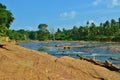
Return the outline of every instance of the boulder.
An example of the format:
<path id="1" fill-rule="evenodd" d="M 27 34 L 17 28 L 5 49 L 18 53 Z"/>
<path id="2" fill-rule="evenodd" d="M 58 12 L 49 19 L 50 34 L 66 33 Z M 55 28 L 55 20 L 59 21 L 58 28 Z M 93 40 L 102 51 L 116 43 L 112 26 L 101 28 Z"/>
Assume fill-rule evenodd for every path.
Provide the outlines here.
<path id="1" fill-rule="evenodd" d="M 114 72 L 109 70 L 109 69 L 93 64 L 90 62 L 86 60 L 82 60 L 76 59 L 66 56 L 59 58 L 52 56 L 44 52 L 40 52 L 32 50 L 27 49 L 23 47 L 16 45 L 7 44 L 6 46 L 3 46 L 7 49 L 0 48 L 0 80 L 120 80 L 120 73 Z"/>
<path id="2" fill-rule="evenodd" d="M 115 51 L 120 52 L 120 46 L 110 46 L 106 48 L 111 51 Z"/>

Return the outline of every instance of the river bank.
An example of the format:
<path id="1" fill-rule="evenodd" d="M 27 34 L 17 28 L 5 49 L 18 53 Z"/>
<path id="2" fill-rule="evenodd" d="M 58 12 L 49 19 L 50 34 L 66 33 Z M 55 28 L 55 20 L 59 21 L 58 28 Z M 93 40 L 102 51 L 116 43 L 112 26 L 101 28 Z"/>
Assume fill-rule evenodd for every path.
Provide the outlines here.
<path id="1" fill-rule="evenodd" d="M 119 80 L 120 78 L 120 73 L 114 72 L 102 67 L 92 64 L 91 63 L 84 60 L 75 59 L 70 57 L 66 56 L 59 58 L 52 56 L 44 52 L 40 52 L 28 49 L 25 48 L 17 45 L 6 44 L 4 47 L 5 48 L 0 48 L 0 80 Z"/>

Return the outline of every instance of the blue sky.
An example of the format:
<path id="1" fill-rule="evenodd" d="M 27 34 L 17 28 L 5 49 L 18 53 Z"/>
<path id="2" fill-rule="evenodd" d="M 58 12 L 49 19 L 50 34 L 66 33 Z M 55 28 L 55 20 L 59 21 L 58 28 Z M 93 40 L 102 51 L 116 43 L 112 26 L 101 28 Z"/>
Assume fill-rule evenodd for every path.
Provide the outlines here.
<path id="1" fill-rule="evenodd" d="M 48 29 L 52 27 L 52 28 L 54 27 L 55 29 L 60 28 L 70 29 L 75 25 L 79 27 L 81 25 L 86 25 L 87 20 L 88 21 L 96 23 L 98 26 L 100 22 L 104 22 L 107 20 L 111 20 L 112 18 L 116 20 L 120 17 L 120 0 L 0 0 L 1 3 L 7 6 L 7 9 L 11 11 L 12 12 L 15 19 L 10 28 L 13 29 L 22 29 L 31 30 L 35 30 L 39 29 L 37 28 L 40 23 L 45 23 L 49 25 L 48 28 Z"/>

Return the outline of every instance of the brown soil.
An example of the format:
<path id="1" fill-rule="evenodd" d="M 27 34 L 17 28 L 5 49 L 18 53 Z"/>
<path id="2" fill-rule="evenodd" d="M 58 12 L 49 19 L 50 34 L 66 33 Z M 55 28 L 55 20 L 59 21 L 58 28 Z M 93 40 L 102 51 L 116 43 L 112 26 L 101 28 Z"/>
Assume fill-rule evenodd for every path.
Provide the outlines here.
<path id="1" fill-rule="evenodd" d="M 53 56 L 46 54 L 48 53 L 33 51 L 35 50 L 31 50 L 15 45 L 8 44 L 0 48 L 0 80 L 120 80 L 120 73 L 114 72 L 107 69 L 90 63 L 84 60 L 80 60 L 72 58 L 65 56 L 61 58 L 57 58 Z"/>

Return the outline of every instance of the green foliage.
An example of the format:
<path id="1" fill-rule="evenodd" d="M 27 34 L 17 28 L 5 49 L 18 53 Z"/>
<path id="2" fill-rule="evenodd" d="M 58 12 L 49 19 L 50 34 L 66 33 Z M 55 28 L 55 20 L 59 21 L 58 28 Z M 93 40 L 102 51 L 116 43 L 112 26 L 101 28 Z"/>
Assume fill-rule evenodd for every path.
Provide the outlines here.
<path id="1" fill-rule="evenodd" d="M 46 31 L 48 26 L 47 24 L 39 24 L 38 27 L 38 29 L 42 31 Z"/>
<path id="2" fill-rule="evenodd" d="M 100 25 L 98 26 L 95 25 L 95 23 L 91 23 L 87 22 L 86 25 L 87 26 L 83 26 L 77 27 L 78 26 L 73 26 L 73 28 L 68 30 L 64 29 L 64 27 L 61 31 L 58 27 L 58 29 L 55 34 L 54 37 L 55 35 L 55 40 L 83 40 L 88 41 L 86 40 L 103 41 L 120 41 L 120 22 L 118 22 L 113 19 L 112 18 L 111 22 L 107 21 L 104 23 L 100 23 Z M 7 37 L 8 35 L 11 39 L 22 40 L 37 40 L 42 41 L 49 40 L 53 40 L 53 33 L 52 33 L 53 31 L 50 33 L 47 28 L 49 26 L 46 24 L 39 24 L 38 27 L 39 30 L 37 31 L 30 31 L 26 30 L 26 31 L 22 29 L 16 31 L 14 30 L 7 30 L 7 32 L 8 33 L 4 33 L 5 27 L 6 29 L 5 25 L 2 25 L 0 32 L 3 34 L 0 34 L 0 35 L 4 35 L 7 34 Z"/>
<path id="3" fill-rule="evenodd" d="M 38 27 L 39 29 L 37 33 L 37 37 L 39 41 L 43 41 L 48 40 L 50 34 L 48 30 L 47 29 L 48 25 L 46 24 L 39 24 Z"/>
<path id="4" fill-rule="evenodd" d="M 14 30 L 9 30 L 6 32 L 7 36 L 9 36 L 10 39 L 15 40 L 14 35 L 14 33 L 15 35 Z"/>
<path id="5" fill-rule="evenodd" d="M 86 25 L 87 26 L 80 26 L 79 28 L 75 26 L 74 25 L 73 29 L 69 30 L 65 30 L 61 31 L 59 29 L 56 33 L 56 39 L 59 40 L 91 40 L 106 41 L 120 41 L 119 38 L 120 40 L 120 17 L 117 23 L 113 18 L 111 21 L 112 22 L 107 21 L 104 23 L 100 23 L 100 25 L 98 26 L 95 25 L 95 23 L 91 23 L 91 25 L 87 20 Z"/>
<path id="6" fill-rule="evenodd" d="M 11 37 L 10 38 L 10 39 L 17 40 L 29 40 L 29 31 L 26 31 L 22 29 L 18 30 L 14 31 L 16 30 L 8 30 L 7 32 L 7 36 Z"/>
<path id="7" fill-rule="evenodd" d="M 33 40 L 37 40 L 37 32 L 35 31 L 29 31 L 29 39 Z"/>
<path id="8" fill-rule="evenodd" d="M 6 9 L 6 6 L 0 3 L 0 36 L 6 36 L 7 31 L 9 28 L 12 21 L 13 23 L 14 18 L 12 14 L 9 10 Z"/>
<path id="9" fill-rule="evenodd" d="M 0 36 L 6 36 L 6 33 L 7 29 L 5 25 L 6 24 L 1 24 L 0 27 Z"/>

